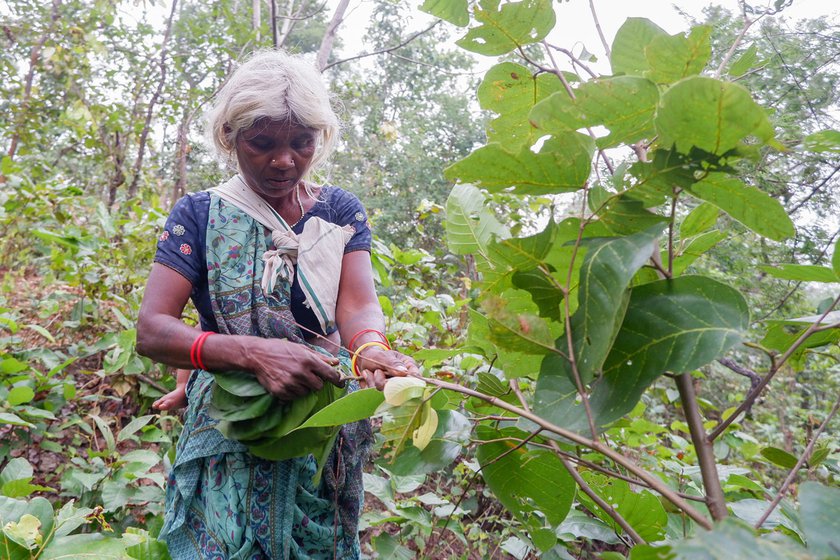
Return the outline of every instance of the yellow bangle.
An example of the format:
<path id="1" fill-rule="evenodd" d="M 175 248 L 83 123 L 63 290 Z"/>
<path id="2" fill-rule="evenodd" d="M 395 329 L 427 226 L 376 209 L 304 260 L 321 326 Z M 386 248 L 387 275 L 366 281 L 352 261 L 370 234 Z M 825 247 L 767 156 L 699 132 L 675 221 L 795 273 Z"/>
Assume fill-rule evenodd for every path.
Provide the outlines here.
<path id="1" fill-rule="evenodd" d="M 386 350 L 390 349 L 383 342 L 377 341 L 371 341 L 361 345 L 354 351 L 353 356 L 351 362 L 351 370 L 356 376 L 360 376 L 360 374 L 357 370 L 357 360 L 360 355 L 361 351 L 366 348 L 372 346 L 378 346 Z"/>

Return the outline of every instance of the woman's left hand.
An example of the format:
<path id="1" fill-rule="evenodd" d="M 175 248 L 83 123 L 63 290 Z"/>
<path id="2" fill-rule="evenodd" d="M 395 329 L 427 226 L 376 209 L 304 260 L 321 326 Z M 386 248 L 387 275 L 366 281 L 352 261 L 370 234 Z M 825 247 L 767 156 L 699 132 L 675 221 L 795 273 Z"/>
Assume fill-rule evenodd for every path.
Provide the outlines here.
<path id="1" fill-rule="evenodd" d="M 362 376 L 361 383 L 367 387 L 376 387 L 379 391 L 383 389 L 387 380 L 392 377 L 419 376 L 421 372 L 413 359 L 394 350 L 390 350 L 377 346 L 371 346 L 363 350 L 358 359 L 357 368 Z"/>

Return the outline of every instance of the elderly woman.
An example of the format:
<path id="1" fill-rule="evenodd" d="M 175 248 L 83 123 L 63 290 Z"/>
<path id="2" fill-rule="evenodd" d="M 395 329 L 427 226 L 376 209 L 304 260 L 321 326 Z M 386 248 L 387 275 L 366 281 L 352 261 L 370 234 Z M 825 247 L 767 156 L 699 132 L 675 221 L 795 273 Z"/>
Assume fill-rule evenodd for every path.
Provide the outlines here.
<path id="1" fill-rule="evenodd" d="M 355 196 L 335 186 L 319 186 L 312 181 L 312 172 L 329 157 L 339 126 L 319 74 L 303 59 L 274 51 L 256 54 L 236 70 L 216 98 L 206 123 L 217 151 L 239 172 L 222 186 L 187 195 L 176 203 L 161 235 L 139 315 L 137 352 L 174 367 L 193 370 L 186 388 L 188 406 L 174 464 L 168 480 L 165 521 L 161 534 L 174 559 L 358 558 L 357 528 L 362 498 L 361 469 L 371 437 L 367 421 L 343 426 L 318 484 L 313 481 L 318 466 L 313 456 L 271 462 L 250 454 L 246 445 L 223 437 L 209 411 L 214 382 L 213 372 L 248 371 L 281 405 L 320 389 L 327 383 L 343 385 L 341 371 L 348 354 L 338 355 L 342 346 L 355 354 L 354 365 L 364 384 L 381 388 L 388 377 L 417 373 L 414 361 L 391 349 L 383 332 L 384 320 L 375 292 L 369 253 L 371 241 L 365 210 Z M 180 316 L 190 298 L 199 312 L 201 332 L 183 322 Z"/>

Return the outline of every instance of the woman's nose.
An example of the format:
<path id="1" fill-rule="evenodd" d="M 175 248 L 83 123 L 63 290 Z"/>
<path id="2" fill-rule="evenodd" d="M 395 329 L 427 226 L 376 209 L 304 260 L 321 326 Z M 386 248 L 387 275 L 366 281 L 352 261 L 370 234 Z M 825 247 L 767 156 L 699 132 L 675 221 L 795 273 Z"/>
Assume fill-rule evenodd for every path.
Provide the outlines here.
<path id="1" fill-rule="evenodd" d="M 285 151 L 275 153 L 272 157 L 271 164 L 274 167 L 281 169 L 287 169 L 293 167 L 294 163 L 292 158 L 290 154 Z"/>

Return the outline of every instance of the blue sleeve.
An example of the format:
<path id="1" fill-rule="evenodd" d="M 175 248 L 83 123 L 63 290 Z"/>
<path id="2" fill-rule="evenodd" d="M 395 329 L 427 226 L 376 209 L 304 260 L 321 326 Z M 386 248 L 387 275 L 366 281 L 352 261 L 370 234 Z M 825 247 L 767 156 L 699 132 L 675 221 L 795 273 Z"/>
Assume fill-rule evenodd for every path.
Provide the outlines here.
<path id="1" fill-rule="evenodd" d="M 335 223 L 342 226 L 351 225 L 356 231 L 345 247 L 345 254 L 353 251 L 364 250 L 371 252 L 372 237 L 366 211 L 359 199 L 353 194 L 342 189 L 337 189 L 332 202 L 332 207 L 335 214 Z"/>
<path id="2" fill-rule="evenodd" d="M 207 220 L 206 211 L 202 221 L 201 216 L 191 195 L 186 195 L 176 202 L 165 224 L 164 229 L 158 239 L 154 261 L 162 264 L 176 271 L 190 281 L 194 288 L 206 281 L 206 270 L 204 246 Z"/>

